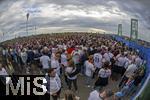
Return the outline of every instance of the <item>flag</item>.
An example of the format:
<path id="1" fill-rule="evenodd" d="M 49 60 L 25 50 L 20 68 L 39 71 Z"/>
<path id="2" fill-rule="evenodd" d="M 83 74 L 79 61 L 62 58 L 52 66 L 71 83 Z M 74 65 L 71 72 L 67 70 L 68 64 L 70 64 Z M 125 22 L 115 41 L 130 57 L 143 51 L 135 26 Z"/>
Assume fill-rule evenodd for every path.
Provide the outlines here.
<path id="1" fill-rule="evenodd" d="M 27 21 L 29 17 L 29 13 L 27 13 L 26 17 L 27 15 Z"/>

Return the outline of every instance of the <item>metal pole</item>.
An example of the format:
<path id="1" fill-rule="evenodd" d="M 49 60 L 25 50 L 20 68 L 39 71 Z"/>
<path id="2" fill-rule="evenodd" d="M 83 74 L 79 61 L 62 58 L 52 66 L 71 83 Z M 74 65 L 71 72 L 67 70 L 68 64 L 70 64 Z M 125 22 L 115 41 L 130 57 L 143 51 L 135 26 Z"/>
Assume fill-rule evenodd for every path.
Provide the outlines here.
<path id="1" fill-rule="evenodd" d="M 3 42 L 4 40 L 4 31 L 3 33 Z"/>
<path id="2" fill-rule="evenodd" d="M 26 17 L 27 17 L 26 25 L 27 37 L 28 35 L 28 25 L 29 13 L 27 13 Z"/>
<path id="3" fill-rule="evenodd" d="M 27 22 L 27 37 L 29 35 L 28 32 L 28 19 Z"/>
<path id="4" fill-rule="evenodd" d="M 35 36 L 36 34 L 36 24 L 35 26 Z"/>
<path id="5" fill-rule="evenodd" d="M 28 20 L 26 20 L 26 33 L 28 37 Z"/>

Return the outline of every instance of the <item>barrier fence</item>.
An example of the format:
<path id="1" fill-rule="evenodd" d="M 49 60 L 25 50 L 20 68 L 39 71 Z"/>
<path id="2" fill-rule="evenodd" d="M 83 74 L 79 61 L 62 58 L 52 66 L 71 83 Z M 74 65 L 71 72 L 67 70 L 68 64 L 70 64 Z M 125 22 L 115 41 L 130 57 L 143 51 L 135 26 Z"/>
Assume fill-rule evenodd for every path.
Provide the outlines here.
<path id="1" fill-rule="evenodd" d="M 141 57 L 145 60 L 146 60 L 146 74 L 144 78 L 141 86 L 142 86 L 139 91 L 140 92 L 136 93 L 136 95 L 132 98 L 133 100 L 138 99 L 138 97 L 141 95 L 139 94 L 143 94 L 141 93 L 145 90 L 144 89 L 148 84 L 148 82 L 150 78 L 149 79 L 150 75 L 150 48 L 145 47 L 141 45 L 140 45 L 134 41 L 130 41 L 125 39 L 122 37 L 116 35 L 112 35 L 114 39 L 125 44 L 127 46 L 133 49 L 138 50 Z"/>

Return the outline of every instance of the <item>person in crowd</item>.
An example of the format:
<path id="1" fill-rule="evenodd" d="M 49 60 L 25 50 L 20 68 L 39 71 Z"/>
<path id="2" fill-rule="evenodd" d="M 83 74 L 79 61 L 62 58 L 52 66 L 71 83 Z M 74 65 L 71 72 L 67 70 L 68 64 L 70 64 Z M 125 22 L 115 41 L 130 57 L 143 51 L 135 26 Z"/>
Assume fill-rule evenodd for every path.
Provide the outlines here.
<path id="1" fill-rule="evenodd" d="M 40 58 L 40 63 L 41 61 L 42 68 L 44 71 L 44 73 L 46 73 L 50 67 L 50 62 L 51 64 L 50 60 L 51 61 L 49 57 L 49 55 L 48 57 L 44 51 L 43 54 Z"/>
<path id="2" fill-rule="evenodd" d="M 51 68 L 54 68 L 59 76 L 60 76 L 60 69 L 61 67 L 59 61 L 59 53 L 56 53 L 54 57 L 51 61 Z"/>
<path id="3" fill-rule="evenodd" d="M 5 69 L 1 61 L 0 64 L 0 75 L 8 75 L 8 74 Z"/>
<path id="4" fill-rule="evenodd" d="M 81 61 L 80 59 L 81 65 L 81 73 L 84 74 L 85 74 L 85 68 L 84 64 L 87 59 L 88 61 L 88 54 L 86 49 L 84 47 L 83 52 L 83 54 L 81 56 Z"/>
<path id="5" fill-rule="evenodd" d="M 79 51 L 77 47 L 76 47 L 74 51 L 73 51 L 71 55 L 72 55 L 72 59 L 75 65 L 76 67 L 77 65 L 77 67 L 81 72 L 80 59 L 81 57 Z"/>
<path id="6" fill-rule="evenodd" d="M 129 78 L 129 77 L 133 76 L 135 71 L 138 69 L 135 63 L 135 61 L 134 59 L 130 65 L 129 65 L 124 74 L 124 75 L 121 80 L 119 84 L 119 87 L 125 86 L 124 85 L 127 81 Z"/>
<path id="7" fill-rule="evenodd" d="M 88 100 L 107 100 L 107 98 L 111 97 L 113 94 L 113 92 L 109 90 L 105 91 L 107 90 L 103 90 L 99 89 L 101 90 L 93 90 L 90 94 L 88 98 Z"/>
<path id="8" fill-rule="evenodd" d="M 103 62 L 110 62 L 111 59 L 108 51 L 108 47 L 104 47 L 104 52 L 103 56 L 104 60 Z"/>
<path id="9" fill-rule="evenodd" d="M 68 62 L 67 53 L 65 50 L 63 50 L 61 56 L 61 64 L 64 68 L 68 66 Z"/>
<path id="10" fill-rule="evenodd" d="M 108 83 L 109 78 L 111 74 L 111 72 L 109 62 L 105 62 L 104 65 L 100 70 L 98 74 L 98 79 L 95 83 L 95 87 L 102 87 L 107 85 Z"/>
<path id="11" fill-rule="evenodd" d="M 0 79 L 4 85 L 8 84 L 9 82 L 9 80 L 6 80 L 6 76 L 8 76 L 8 74 L 5 68 L 4 69 L 4 64 L 3 66 L 2 62 L 0 62 Z"/>
<path id="12" fill-rule="evenodd" d="M 128 91 L 128 95 L 127 93 L 128 96 L 133 94 L 138 88 L 138 87 L 142 81 L 143 77 L 144 79 L 145 73 L 145 69 L 142 67 L 140 68 L 135 72 L 134 77 L 134 81 L 129 90 Z"/>
<path id="13" fill-rule="evenodd" d="M 88 87 L 92 87 L 90 85 L 91 83 L 93 74 L 95 70 L 95 68 L 93 64 L 93 56 L 89 56 L 89 58 L 85 63 L 85 70 L 86 80 L 86 84 Z"/>
<path id="14" fill-rule="evenodd" d="M 143 61 L 137 53 L 135 59 L 135 64 L 136 64 L 138 68 L 143 64 Z"/>
<path id="15" fill-rule="evenodd" d="M 61 85 L 61 81 L 55 70 L 56 69 L 50 68 L 48 71 L 48 76 L 47 74 L 45 78 L 47 82 L 44 84 L 46 86 L 47 90 L 46 92 L 48 93 L 46 94 L 49 98 L 49 95 L 51 95 L 53 99 L 54 100 L 58 100 L 59 97 L 60 99 Z"/>
<path id="16" fill-rule="evenodd" d="M 10 53 L 11 51 L 11 56 L 13 60 L 17 65 L 18 62 L 16 49 L 12 48 L 11 47 Z"/>
<path id="17" fill-rule="evenodd" d="M 99 71 L 102 67 L 102 56 L 100 52 L 101 51 L 97 51 L 94 55 L 93 57 L 94 59 L 94 66 L 96 67 L 95 74 L 98 74 Z M 93 74 L 93 76 L 94 76 L 94 75 Z"/>
<path id="18" fill-rule="evenodd" d="M 27 50 L 27 56 L 28 54 L 27 63 L 31 64 L 30 63 L 34 60 L 34 55 L 33 48 L 29 46 Z"/>
<path id="19" fill-rule="evenodd" d="M 116 56 L 115 70 L 115 72 L 119 73 L 119 75 L 120 73 L 122 77 L 123 76 L 125 71 L 126 71 L 125 65 L 127 62 L 127 60 L 125 56 L 124 52 L 122 52 Z"/>
<path id="20" fill-rule="evenodd" d="M 41 35 L 28 38 L 21 38 L 21 42 L 19 40 L 8 42 L 6 46 L 5 51 L 2 52 L 4 56 L 7 52 L 6 60 L 8 59 L 9 61 L 5 61 L 7 66 L 10 61 L 14 68 L 14 73 L 24 74 L 23 71 L 25 70 L 19 70 L 20 59 L 24 64 L 27 64 L 27 67 L 31 67 L 30 72 L 32 74 L 37 74 L 34 72 L 40 72 L 37 67 L 41 65 L 44 70 L 44 73 L 48 72 L 49 73 L 46 77 L 47 81 L 49 79 L 47 87 L 49 87 L 49 92 L 47 92 L 48 96 L 52 96 L 56 100 L 59 96 L 59 91 L 61 88 L 60 81 L 59 75 L 61 78 L 61 69 L 64 69 L 66 80 L 67 86 L 71 89 L 72 82 L 76 90 L 78 90 L 76 79 L 77 81 L 79 77 L 77 77 L 79 73 L 83 73 L 86 75 L 81 77 L 86 79 L 86 85 L 91 88 L 92 78 L 94 75 L 98 76 L 98 80 L 93 77 L 93 81 L 95 82 L 95 88 L 107 86 L 109 80 L 110 74 L 112 77 L 114 72 L 119 73 L 119 74 L 114 75 L 114 79 L 120 78 L 120 73 L 122 76 L 121 81 L 119 85 L 121 90 L 123 89 L 130 77 L 134 75 L 141 67 L 143 63 L 143 59 L 140 53 L 133 49 L 129 48 L 123 43 L 117 41 L 110 36 L 106 35 L 86 33 L 73 33 L 57 34 L 53 34 L 45 35 Z M 135 91 L 137 86 L 139 86 L 144 76 L 145 75 L 137 74 L 132 85 L 129 89 Z M 70 64 L 71 59 L 75 65 Z M 95 91 L 97 95 L 102 93 Z M 51 71 L 47 71 L 50 67 Z M 56 84 L 56 82 L 59 83 L 60 84 Z M 11 72 L 6 71 L 9 73 Z M 26 50 L 23 49 L 26 48 Z M 24 73 L 27 74 L 29 73 Z"/>
<path id="21" fill-rule="evenodd" d="M 66 72 L 65 71 L 65 70 L 68 65 L 68 58 L 67 51 L 63 50 L 61 56 L 61 62 L 62 72 Z M 66 84 L 68 84 L 68 82 L 66 74 L 64 73 L 64 76 Z"/>
<path id="22" fill-rule="evenodd" d="M 68 90 L 67 89 L 64 93 L 64 98 L 60 100 L 80 100 L 80 98 L 76 96 L 73 92 L 74 91 Z"/>
<path id="23" fill-rule="evenodd" d="M 77 69 L 73 62 L 74 61 L 69 61 L 68 66 L 69 67 L 66 67 L 65 71 L 67 78 L 68 82 L 67 80 L 68 84 L 68 87 L 71 91 L 72 83 L 73 83 L 76 93 L 78 88 L 77 85 L 77 74 L 75 74 L 75 75 L 71 77 L 67 74 L 71 74 L 74 73 Z"/>
<path id="24" fill-rule="evenodd" d="M 23 63 L 23 65 L 26 65 L 28 56 L 25 48 L 23 49 L 22 50 L 20 55 L 21 57 L 21 59 Z"/>
<path id="25" fill-rule="evenodd" d="M 114 56 L 115 55 L 111 52 L 114 50 L 111 50 L 110 46 L 108 49 L 108 54 L 110 58 L 110 61 L 112 61 L 112 60 Z M 112 65 L 112 64 L 111 63 L 111 65 Z"/>
<path id="26" fill-rule="evenodd" d="M 114 96 L 117 98 L 121 99 L 122 98 L 126 96 L 128 96 L 129 93 L 131 89 L 132 84 L 133 85 L 135 78 L 136 77 L 132 76 L 130 77 L 129 77 L 122 89 L 118 92 L 116 92 Z"/>

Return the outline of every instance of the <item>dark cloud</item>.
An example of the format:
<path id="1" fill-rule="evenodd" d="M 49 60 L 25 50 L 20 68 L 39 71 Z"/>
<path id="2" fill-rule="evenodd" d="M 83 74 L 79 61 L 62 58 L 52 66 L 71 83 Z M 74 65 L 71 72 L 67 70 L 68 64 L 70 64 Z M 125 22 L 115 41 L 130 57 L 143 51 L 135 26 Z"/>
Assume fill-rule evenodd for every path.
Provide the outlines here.
<path id="1" fill-rule="evenodd" d="M 0 32 L 3 31 L 7 33 L 11 33 L 20 32 L 20 34 L 23 34 L 26 30 L 26 13 L 30 11 L 30 16 L 28 24 L 29 28 L 30 31 L 34 30 L 34 28 L 35 24 L 38 28 L 51 27 L 49 28 L 55 27 L 59 27 L 61 32 L 62 29 L 66 30 L 70 28 L 70 27 L 82 29 L 83 28 L 91 28 L 100 29 L 112 32 L 116 32 L 117 30 L 117 25 L 120 23 L 124 24 L 123 25 L 123 32 L 125 33 L 129 33 L 130 31 L 130 19 L 133 18 L 137 18 L 139 21 L 139 25 L 142 30 L 138 31 L 143 33 L 150 31 L 150 24 L 149 26 L 150 20 L 150 1 L 148 0 L 27 0 L 0 0 L 0 23 L 1 23 L 0 27 L 1 31 Z M 144 36 L 139 37 L 144 39 Z M 147 36 L 150 36 L 149 32 Z M 48 7 L 50 5 L 53 7 Z M 94 13 L 91 15 L 89 14 Z M 50 11 L 53 10 L 53 12 Z M 100 16 L 100 18 L 97 17 Z M 95 7 L 100 7 L 98 8 Z M 96 11 L 94 12 L 91 11 Z"/>

